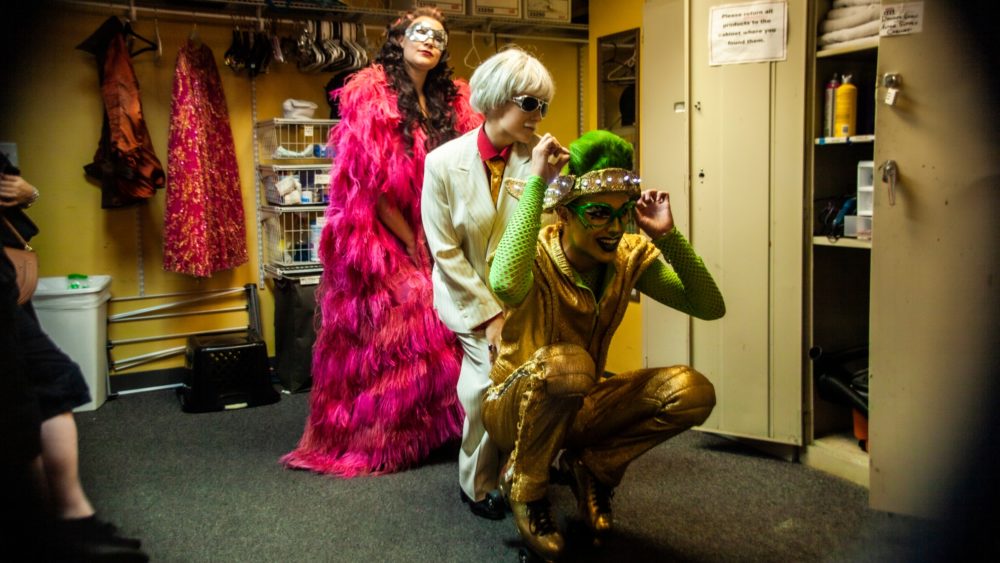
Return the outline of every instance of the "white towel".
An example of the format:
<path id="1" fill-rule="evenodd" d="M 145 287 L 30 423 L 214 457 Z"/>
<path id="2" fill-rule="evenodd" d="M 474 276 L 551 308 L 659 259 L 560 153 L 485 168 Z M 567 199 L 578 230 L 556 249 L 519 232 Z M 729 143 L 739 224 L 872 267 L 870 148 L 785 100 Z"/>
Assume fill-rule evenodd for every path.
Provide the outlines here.
<path id="1" fill-rule="evenodd" d="M 823 34 L 819 37 L 817 45 L 821 46 L 843 41 L 865 37 L 878 36 L 881 22 L 877 20 L 852 27 Z"/>
<path id="2" fill-rule="evenodd" d="M 829 10 L 825 15 L 825 20 L 833 20 L 855 16 L 860 13 L 867 13 L 876 14 L 880 17 L 881 13 L 881 9 L 879 5 L 872 5 L 870 6 L 860 6 L 836 8 Z"/>
<path id="3" fill-rule="evenodd" d="M 838 17 L 831 19 L 829 17 L 821 23 L 820 30 L 821 34 L 852 27 L 872 21 L 880 20 L 881 12 L 878 6 L 870 6 L 868 7 L 846 8 L 850 11 Z"/>
<path id="4" fill-rule="evenodd" d="M 858 46 L 871 46 L 873 47 L 878 46 L 879 36 L 876 35 L 827 44 L 819 47 L 818 51 L 823 51 L 840 48 L 844 48 Z"/>

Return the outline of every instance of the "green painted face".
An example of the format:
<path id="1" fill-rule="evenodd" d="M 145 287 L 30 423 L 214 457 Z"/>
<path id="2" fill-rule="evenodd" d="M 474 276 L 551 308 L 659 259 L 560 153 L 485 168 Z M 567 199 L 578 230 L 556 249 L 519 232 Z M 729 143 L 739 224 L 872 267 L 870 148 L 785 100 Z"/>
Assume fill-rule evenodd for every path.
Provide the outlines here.
<path id="1" fill-rule="evenodd" d="M 561 244 L 568 261 L 579 272 L 588 271 L 601 264 L 606 264 L 614 261 L 618 246 L 628 225 L 635 223 L 634 218 L 635 203 L 625 192 L 613 192 L 586 196 L 557 209 L 563 226 Z"/>

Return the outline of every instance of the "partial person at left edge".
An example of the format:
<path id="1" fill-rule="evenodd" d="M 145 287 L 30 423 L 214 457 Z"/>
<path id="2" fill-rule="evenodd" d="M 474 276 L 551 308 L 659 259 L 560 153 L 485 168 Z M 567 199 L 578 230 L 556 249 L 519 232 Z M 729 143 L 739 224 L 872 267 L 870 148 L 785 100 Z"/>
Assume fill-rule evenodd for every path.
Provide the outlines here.
<path id="1" fill-rule="evenodd" d="M 90 394 L 79 366 L 56 346 L 39 325 L 30 301 L 18 304 L 19 291 L 14 266 L 5 253 L 0 253 L 0 392 L 0 464 L 5 478 L 0 493 L 3 516 L 0 527 L 0 552 L 19 553 L 25 561 L 111 561 L 138 562 L 149 561 L 138 540 L 121 536 L 114 525 L 99 519 L 83 488 L 79 475 L 77 430 L 72 409 L 90 401 Z M 38 233 L 38 229 L 25 212 L 40 196 L 38 189 L 24 179 L 5 154 L 0 153 L 0 228 L 4 246 L 20 246 Z"/>

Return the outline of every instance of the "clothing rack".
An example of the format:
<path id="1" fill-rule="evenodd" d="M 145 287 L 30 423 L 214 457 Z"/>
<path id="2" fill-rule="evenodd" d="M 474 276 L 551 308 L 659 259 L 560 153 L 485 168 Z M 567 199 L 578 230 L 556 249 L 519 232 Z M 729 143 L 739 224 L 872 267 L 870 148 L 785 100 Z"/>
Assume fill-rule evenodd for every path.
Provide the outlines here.
<path id="1" fill-rule="evenodd" d="M 262 0 L 225 1 L 217 0 L 202 0 L 206 7 L 213 4 L 218 5 L 218 11 L 209 11 L 204 8 L 179 9 L 164 1 L 138 3 L 134 0 L 127 2 L 101 2 L 86 0 L 58 0 L 59 2 L 81 8 L 105 12 L 110 11 L 122 14 L 134 22 L 140 14 L 178 21 L 204 21 L 245 22 L 249 20 L 256 22 L 259 30 L 263 30 L 265 23 L 294 24 L 304 21 L 320 19 L 336 19 L 364 24 L 366 31 L 369 25 L 377 25 L 379 30 L 399 15 L 397 10 L 370 8 L 313 5 L 300 2 L 290 2 L 288 9 L 273 10 Z M 490 34 L 499 39 L 520 40 L 537 40 L 585 44 L 589 42 L 587 25 L 475 16 L 447 14 L 450 35 L 468 35 L 474 32 Z M 514 29 L 527 28 L 548 33 L 527 33 L 519 32 Z"/>

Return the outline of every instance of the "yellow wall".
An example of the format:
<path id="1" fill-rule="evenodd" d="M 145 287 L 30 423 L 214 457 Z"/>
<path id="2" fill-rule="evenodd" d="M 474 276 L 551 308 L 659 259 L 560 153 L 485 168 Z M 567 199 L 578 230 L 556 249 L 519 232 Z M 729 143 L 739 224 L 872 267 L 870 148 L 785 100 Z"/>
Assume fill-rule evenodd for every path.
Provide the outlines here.
<path id="1" fill-rule="evenodd" d="M 81 168 L 92 160 L 101 132 L 102 106 L 94 57 L 74 48 L 112 14 L 124 15 L 124 10 L 88 9 L 63 4 L 39 10 L 35 31 L 21 21 L 16 40 L 5 43 L 18 45 L 7 64 L 16 74 L 4 74 L 3 89 L 5 116 L 0 125 L 0 141 L 16 142 L 23 175 L 43 193 L 30 214 L 42 231 L 32 242 L 38 251 L 42 276 L 63 276 L 72 272 L 112 275 L 112 297 L 139 295 L 141 271 L 145 294 L 237 287 L 258 280 L 255 178 L 252 144 L 253 121 L 251 81 L 244 75 L 236 75 L 221 60 L 231 41 L 232 24 L 223 20 L 199 20 L 198 35 L 215 53 L 227 102 L 241 177 L 250 263 L 203 280 L 162 270 L 162 240 L 165 191 L 159 191 L 149 204 L 129 209 L 101 210 L 99 189 L 86 179 Z M 176 52 L 192 30 L 192 19 L 160 16 L 158 22 L 163 44 L 163 58 L 157 62 L 151 52 L 137 56 L 133 62 L 141 89 L 143 109 L 156 154 L 166 167 L 168 123 Z M 544 127 L 559 138 L 574 139 L 578 129 L 578 44 L 519 40 L 518 44 L 537 55 L 553 73 L 558 93 Z M 280 115 L 281 101 L 290 97 L 312 100 L 320 106 L 316 117 L 328 117 L 324 88 L 331 74 L 302 74 L 291 64 L 273 64 L 269 73 L 256 78 L 257 117 L 262 120 Z M 230 319 L 215 317 L 182 317 L 149 323 L 144 327 L 131 323 L 111 326 L 110 338 L 127 338 L 139 335 L 189 332 L 242 324 L 244 317 L 237 315 Z M 496 49 L 477 34 L 475 54 L 468 34 L 454 33 L 450 47 L 455 74 L 467 78 L 478 60 L 487 58 Z M 263 325 L 270 354 L 274 354 L 272 287 L 261 287 Z M 116 359 L 184 343 L 180 340 L 131 347 L 114 353 Z M 134 29 L 148 38 L 155 34 L 152 15 L 140 12 Z M 179 366 L 180 357 L 141 366 L 140 370 Z M 381 25 L 369 29 L 369 41 L 378 45 Z M 112 304 L 111 313 L 136 308 L 136 304 Z"/>
<path id="2" fill-rule="evenodd" d="M 593 69 L 595 68 L 597 39 L 603 36 L 641 27 L 643 0 L 591 0 L 589 4 L 589 35 L 588 58 L 590 62 L 586 79 L 586 130 L 597 127 L 597 76 Z M 642 346 L 642 323 L 641 308 L 638 303 L 631 303 L 623 321 L 612 342 L 607 365 L 608 371 L 618 373 L 643 367 Z"/>

